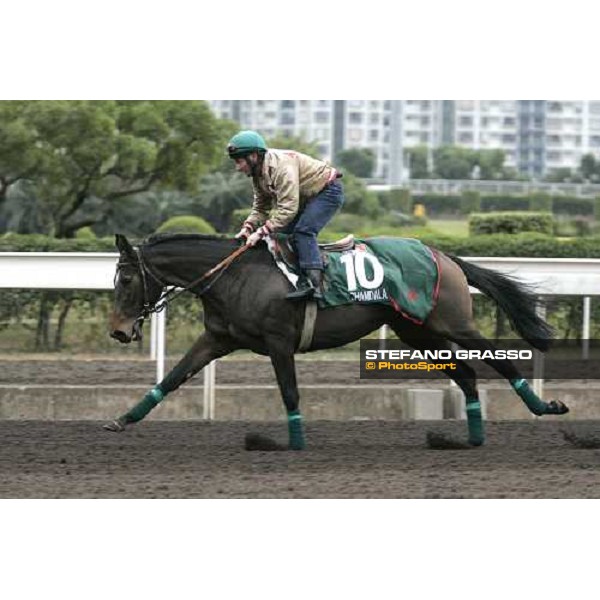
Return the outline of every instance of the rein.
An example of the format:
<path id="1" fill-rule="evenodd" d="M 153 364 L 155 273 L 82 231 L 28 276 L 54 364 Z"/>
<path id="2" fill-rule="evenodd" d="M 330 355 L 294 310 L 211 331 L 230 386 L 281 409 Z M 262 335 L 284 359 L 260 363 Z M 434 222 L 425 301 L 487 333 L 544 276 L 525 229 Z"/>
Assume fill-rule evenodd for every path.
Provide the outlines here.
<path id="1" fill-rule="evenodd" d="M 152 272 L 145 262 L 140 248 L 136 247 L 134 249 L 137 255 L 139 268 L 143 285 L 144 297 L 144 302 L 141 314 L 137 317 L 136 322 L 141 322 L 151 314 L 160 312 L 166 308 L 169 302 L 185 292 L 190 290 L 197 285 L 214 274 L 218 272 L 218 275 L 203 288 L 197 295 L 200 296 L 207 292 L 220 278 L 235 259 L 248 249 L 251 246 L 245 245 L 237 249 L 201 276 L 184 287 L 180 288 L 174 286 L 162 293 L 152 308 L 148 299 L 148 288 L 146 274 L 147 273 L 163 288 L 168 287 L 168 285 Z M 118 262 L 116 266 L 119 266 L 131 263 L 122 262 Z"/>

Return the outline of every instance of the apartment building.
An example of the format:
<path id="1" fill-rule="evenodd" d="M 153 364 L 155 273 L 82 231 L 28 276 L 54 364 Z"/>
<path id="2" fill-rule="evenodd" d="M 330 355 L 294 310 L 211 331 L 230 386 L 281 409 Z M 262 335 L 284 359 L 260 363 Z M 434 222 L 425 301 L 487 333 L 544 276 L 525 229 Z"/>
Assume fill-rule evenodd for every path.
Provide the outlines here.
<path id="1" fill-rule="evenodd" d="M 410 149 L 420 145 L 434 148 L 446 143 L 476 149 L 503 149 L 507 164 L 532 177 L 541 177 L 556 168 L 576 168 L 583 154 L 591 152 L 600 158 L 600 101 L 506 100 L 216 100 L 209 103 L 219 117 L 232 119 L 245 128 L 257 129 L 267 138 L 280 134 L 294 135 L 316 143 L 321 157 L 332 161 L 340 150 L 350 148 L 371 148 L 376 158 L 374 177 L 381 182 L 396 184 L 404 182 L 410 176 L 407 157 Z"/>

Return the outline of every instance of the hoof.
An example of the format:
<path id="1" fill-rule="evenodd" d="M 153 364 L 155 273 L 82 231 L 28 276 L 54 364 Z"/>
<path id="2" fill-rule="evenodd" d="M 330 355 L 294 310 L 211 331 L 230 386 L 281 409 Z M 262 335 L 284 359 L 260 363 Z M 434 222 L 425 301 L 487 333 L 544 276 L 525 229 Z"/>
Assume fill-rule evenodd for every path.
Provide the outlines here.
<path id="1" fill-rule="evenodd" d="M 103 429 L 114 432 L 121 432 L 125 430 L 126 424 L 123 418 L 119 418 L 103 425 Z"/>
<path id="2" fill-rule="evenodd" d="M 248 433 L 245 438 L 245 449 L 248 451 L 283 451 L 288 449 L 272 439 L 257 433 Z"/>
<path id="3" fill-rule="evenodd" d="M 578 448 L 587 449 L 600 449 L 600 440 L 597 436 L 577 435 L 574 431 L 570 430 L 560 430 L 565 440 L 574 446 Z"/>
<path id="4" fill-rule="evenodd" d="M 473 447 L 478 447 L 483 445 L 484 444 L 484 440 L 482 439 L 469 439 L 468 442 L 469 445 Z"/>
<path id="5" fill-rule="evenodd" d="M 471 445 L 452 439 L 441 433 L 431 432 L 427 432 L 426 441 L 427 439 L 427 445 L 430 449 L 441 450 L 463 450 L 471 448 Z"/>
<path id="6" fill-rule="evenodd" d="M 563 402 L 559 401 L 552 401 L 548 403 L 548 407 L 545 414 L 549 414 L 560 415 L 568 413 L 569 409 Z"/>

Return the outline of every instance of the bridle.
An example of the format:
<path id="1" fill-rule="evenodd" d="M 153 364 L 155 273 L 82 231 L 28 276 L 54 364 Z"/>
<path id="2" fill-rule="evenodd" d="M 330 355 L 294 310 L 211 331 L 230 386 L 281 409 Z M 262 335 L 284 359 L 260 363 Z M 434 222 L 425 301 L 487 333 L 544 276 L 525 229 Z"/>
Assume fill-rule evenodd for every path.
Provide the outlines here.
<path id="1" fill-rule="evenodd" d="M 142 283 L 144 297 L 142 310 L 135 320 L 134 329 L 141 326 L 145 319 L 152 314 L 161 312 L 166 308 L 169 302 L 185 292 L 190 290 L 206 279 L 217 273 L 216 277 L 207 283 L 203 289 L 195 294 L 202 297 L 220 278 L 235 259 L 251 246 L 244 245 L 237 249 L 216 265 L 207 271 L 201 276 L 184 287 L 170 286 L 151 270 L 143 258 L 141 248 L 133 247 L 138 260 L 134 262 L 118 260 L 115 278 L 115 285 L 121 267 L 135 265 L 138 269 Z M 149 298 L 147 275 L 150 275 L 163 291 L 158 299 L 152 305 Z"/>

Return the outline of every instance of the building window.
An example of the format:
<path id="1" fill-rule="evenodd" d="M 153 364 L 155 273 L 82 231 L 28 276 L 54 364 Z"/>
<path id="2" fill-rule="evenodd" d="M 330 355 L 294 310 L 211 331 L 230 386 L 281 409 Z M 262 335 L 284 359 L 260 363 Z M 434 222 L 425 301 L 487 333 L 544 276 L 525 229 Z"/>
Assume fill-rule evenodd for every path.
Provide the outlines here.
<path id="1" fill-rule="evenodd" d="M 590 113 L 595 114 L 600 114 L 600 102 L 590 102 L 589 107 L 589 109 Z"/>
<path id="2" fill-rule="evenodd" d="M 330 116 L 328 112 L 320 111 L 314 112 L 315 122 L 320 123 L 326 123 L 330 120 Z"/>
<path id="3" fill-rule="evenodd" d="M 470 111 L 474 110 L 474 102 L 471 100 L 459 100 L 457 101 L 456 102 L 456 106 L 457 110 L 462 111 Z"/>
<path id="4" fill-rule="evenodd" d="M 376 129 L 371 129 L 369 132 L 369 140 L 372 141 L 377 141 L 379 138 L 379 131 Z"/>
<path id="5" fill-rule="evenodd" d="M 291 100 L 282 100 L 281 103 L 281 109 L 294 109 L 295 105 L 295 101 Z"/>
<path id="6" fill-rule="evenodd" d="M 473 118 L 470 116 L 461 116 L 459 119 L 459 126 L 468 127 L 474 126 L 473 125 Z"/>
<path id="7" fill-rule="evenodd" d="M 550 130 L 560 130 L 561 128 L 561 120 L 557 119 L 547 119 L 547 129 Z"/>
<path id="8" fill-rule="evenodd" d="M 350 142 L 355 142 L 353 143 L 361 142 L 363 138 L 363 133 L 361 129 L 357 128 L 349 128 L 348 131 L 348 138 Z"/>
<path id="9" fill-rule="evenodd" d="M 349 115 L 349 123 L 354 124 L 361 124 L 363 121 L 363 117 L 362 113 L 356 112 L 350 112 Z"/>
<path id="10" fill-rule="evenodd" d="M 295 116 L 293 112 L 282 112 L 281 115 L 281 122 L 280 120 L 281 125 L 293 125 L 295 122 Z"/>

